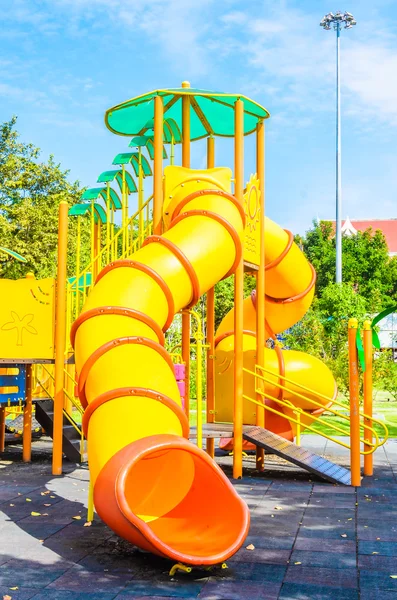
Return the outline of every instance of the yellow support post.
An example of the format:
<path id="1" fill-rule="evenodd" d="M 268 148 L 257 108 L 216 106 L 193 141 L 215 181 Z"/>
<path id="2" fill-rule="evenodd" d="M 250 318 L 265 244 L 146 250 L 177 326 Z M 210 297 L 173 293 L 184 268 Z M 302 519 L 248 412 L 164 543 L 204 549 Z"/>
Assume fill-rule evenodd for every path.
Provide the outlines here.
<path id="1" fill-rule="evenodd" d="M 234 426 L 233 478 L 242 478 L 242 459 L 243 393 L 243 296 L 244 274 L 243 258 L 241 257 L 240 262 L 236 270 L 234 277 L 234 302 L 235 306 L 234 321 L 234 353 L 235 357 L 234 366 L 234 414 L 233 418 Z M 235 104 L 235 141 L 234 156 L 235 196 L 239 202 L 243 203 L 244 171 L 244 102 L 238 99 Z"/>
<path id="2" fill-rule="evenodd" d="M 76 269 L 75 292 L 75 320 L 79 315 L 80 311 L 79 282 L 80 269 L 81 255 L 81 218 L 79 215 L 77 218 L 77 236 L 76 259 Z M 73 294 L 71 294 L 71 298 L 73 298 Z"/>
<path id="3" fill-rule="evenodd" d="M 4 452 L 5 448 L 5 432 L 6 414 L 6 410 L 4 406 L 0 406 L 0 453 Z"/>
<path id="4" fill-rule="evenodd" d="M 373 442 L 372 429 L 373 399 L 373 371 L 372 334 L 371 321 L 367 319 L 364 323 L 363 341 L 365 361 L 365 368 L 363 380 L 364 386 L 364 414 L 366 415 L 364 418 L 364 425 L 368 425 L 364 429 L 364 440 L 369 443 L 364 445 L 364 451 L 370 451 L 372 442 Z M 373 453 L 364 454 L 364 476 L 373 476 Z"/>
<path id="5" fill-rule="evenodd" d="M 26 364 L 26 377 L 25 402 L 23 412 L 23 462 L 31 462 L 31 452 L 32 430 L 32 375 L 33 377 L 32 368 L 32 364 Z"/>
<path id="6" fill-rule="evenodd" d="M 189 420 L 190 410 L 190 323 L 191 321 L 189 312 L 184 312 L 182 315 L 182 358 L 185 365 L 185 412 Z M 182 166 L 185 167 L 190 168 L 190 96 L 182 96 Z M 182 88 L 190 88 L 190 83 L 186 81 L 182 83 Z"/>
<path id="7" fill-rule="evenodd" d="M 87 520 L 87 522 L 92 522 L 94 519 L 94 500 L 93 487 L 91 478 L 89 482 L 88 497 Z"/>
<path id="8" fill-rule="evenodd" d="M 265 246 L 264 229 L 265 207 L 265 158 L 264 154 L 265 144 L 265 127 L 263 121 L 257 123 L 256 140 L 256 164 L 257 176 L 259 180 L 260 190 L 260 262 L 257 274 L 256 303 L 256 362 L 260 367 L 264 367 L 265 343 L 266 343 L 265 334 Z M 263 471 L 264 467 L 264 450 L 257 447 L 256 454 L 256 467 L 258 471 Z M 256 426 L 265 427 L 265 410 L 257 406 L 256 413 Z M 258 402 L 265 403 L 265 397 L 258 392 L 256 398 Z M 263 382 L 257 379 L 259 390 L 264 391 Z"/>
<path id="9" fill-rule="evenodd" d="M 94 200 L 92 200 L 91 205 L 90 231 L 90 260 L 91 262 L 92 278 L 93 276 L 94 261 L 95 255 L 95 221 L 94 204 Z"/>
<path id="10" fill-rule="evenodd" d="M 128 234 L 126 230 L 126 226 L 128 218 L 128 215 L 126 215 L 126 201 L 127 195 L 126 191 L 125 172 L 125 166 L 126 165 L 122 164 L 122 189 L 121 193 L 122 201 L 122 248 L 123 258 L 126 254 L 127 248 L 127 236 Z"/>
<path id="11" fill-rule="evenodd" d="M 358 327 L 358 323 L 357 319 L 353 318 L 348 321 L 348 338 L 349 360 L 349 381 L 350 403 L 350 454 L 351 476 L 351 486 L 361 486 L 360 459 L 360 426 L 359 403 L 359 384 L 358 361 L 356 342 L 356 336 Z"/>
<path id="12" fill-rule="evenodd" d="M 144 198 L 143 179 L 142 158 L 141 147 L 139 147 L 138 152 L 138 207 L 139 213 L 138 217 L 139 237 L 140 244 L 144 243 L 143 242 L 144 232 L 144 219 L 143 208 Z"/>
<path id="13" fill-rule="evenodd" d="M 107 185 L 106 204 L 106 249 L 107 247 L 106 254 L 106 261 L 108 265 L 110 261 L 110 232 L 111 222 L 110 199 L 110 185 L 108 181 Z"/>
<path id="14" fill-rule="evenodd" d="M 174 153 L 175 146 L 175 142 L 173 134 L 171 137 L 170 157 L 170 165 L 172 166 L 174 165 L 175 151 Z"/>
<path id="15" fill-rule="evenodd" d="M 153 192 L 154 196 L 153 203 L 153 222 L 154 234 L 159 235 L 162 233 L 162 216 L 163 194 L 163 116 L 164 110 L 162 96 L 155 96 L 154 101 L 154 146 L 153 185 Z"/>
<path id="16" fill-rule="evenodd" d="M 207 353 L 207 396 L 206 400 L 207 418 L 207 423 L 213 423 L 215 420 L 215 351 L 214 343 L 215 337 L 215 288 L 211 288 L 207 293 L 206 301 L 207 329 L 207 342 L 208 346 Z M 215 140 L 211 135 L 207 140 L 207 169 L 215 167 Z M 208 438 L 206 444 L 207 453 L 214 459 L 215 454 L 215 440 L 212 438 Z"/>
<path id="17" fill-rule="evenodd" d="M 61 201 L 59 207 L 58 246 L 57 287 L 56 309 L 55 320 L 56 325 L 55 334 L 54 405 L 53 442 L 52 472 L 55 476 L 62 474 L 62 440 L 64 396 L 64 370 L 66 327 L 66 297 L 67 253 L 68 213 L 68 205 L 66 201 Z"/>
<path id="18" fill-rule="evenodd" d="M 201 319 L 197 319 L 196 353 L 197 368 L 196 371 L 196 390 L 197 412 L 197 446 L 201 449 L 203 444 L 202 441 L 202 372 L 202 330 Z"/>

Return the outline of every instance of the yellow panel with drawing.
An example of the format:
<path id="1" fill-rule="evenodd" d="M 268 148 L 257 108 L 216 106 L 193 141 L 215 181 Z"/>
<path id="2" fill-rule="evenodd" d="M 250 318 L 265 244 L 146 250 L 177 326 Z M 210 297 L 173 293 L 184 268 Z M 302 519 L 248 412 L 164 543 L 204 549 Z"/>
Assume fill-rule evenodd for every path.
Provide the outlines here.
<path id="1" fill-rule="evenodd" d="M 243 250 L 243 258 L 246 263 L 256 266 L 260 265 L 260 219 L 262 219 L 260 205 L 260 190 L 259 181 L 256 175 L 251 175 L 249 182 L 247 184 L 243 198 L 243 202 L 246 219 Z"/>
<path id="2" fill-rule="evenodd" d="M 54 329 L 55 279 L 51 278 L 39 280 L 28 277 L 26 279 L 14 280 L 0 279 L 0 359 L 54 359 Z"/>

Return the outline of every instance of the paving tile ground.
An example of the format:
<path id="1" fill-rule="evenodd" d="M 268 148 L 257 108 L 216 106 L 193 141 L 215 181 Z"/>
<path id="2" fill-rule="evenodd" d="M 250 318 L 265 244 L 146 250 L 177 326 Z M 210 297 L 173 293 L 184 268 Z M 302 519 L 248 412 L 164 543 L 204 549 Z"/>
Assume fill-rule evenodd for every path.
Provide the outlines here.
<path id="1" fill-rule="evenodd" d="M 397 440 L 391 440 L 375 456 L 374 478 L 363 478 L 362 488 L 341 487 L 326 483 L 307 473 L 274 457 L 267 457 L 264 474 L 254 474 L 254 458 L 244 459 L 244 478 L 232 483 L 251 509 L 251 526 L 248 538 L 238 553 L 228 561 L 228 569 L 194 570 L 189 574 L 180 573 L 170 578 L 169 572 L 172 562 L 140 551 L 118 537 L 97 517 L 90 527 L 85 527 L 88 485 L 88 469 L 65 462 L 63 477 L 51 476 L 51 446 L 49 440 L 43 439 L 33 443 L 33 462 L 28 465 L 21 461 L 21 448 L 10 444 L 0 460 L 0 599 L 7 595 L 14 600 L 165 600 L 175 598 L 207 600 L 397 600 L 397 570 Z M 345 452 L 313 436 L 303 436 L 304 446 L 347 466 L 348 457 Z M 216 457 L 227 475 L 231 474 L 231 457 Z M 254 550 L 245 548 L 252 543 Z"/>

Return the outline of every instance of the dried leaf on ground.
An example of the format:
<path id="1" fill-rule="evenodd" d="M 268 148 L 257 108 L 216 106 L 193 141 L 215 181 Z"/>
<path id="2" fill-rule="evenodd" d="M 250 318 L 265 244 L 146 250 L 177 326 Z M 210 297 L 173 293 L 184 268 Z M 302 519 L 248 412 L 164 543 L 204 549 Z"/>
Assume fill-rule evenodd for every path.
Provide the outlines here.
<path id="1" fill-rule="evenodd" d="M 76 520 L 81 520 L 81 516 L 78 515 L 76 516 L 71 517 Z"/>
<path id="2" fill-rule="evenodd" d="M 90 527 L 92 524 L 92 522 L 90 521 L 88 521 L 84 523 L 84 527 Z"/>
<path id="3" fill-rule="evenodd" d="M 343 533 L 345 534 L 341 534 L 342 539 L 343 538 L 347 538 L 347 534 Z"/>
<path id="4" fill-rule="evenodd" d="M 33 511 L 31 512 L 31 516 L 38 517 L 36 516 L 41 516 L 41 513 Z"/>
<path id="5" fill-rule="evenodd" d="M 256 547 L 252 544 L 250 544 L 245 548 L 248 550 L 253 551 L 255 548 Z"/>

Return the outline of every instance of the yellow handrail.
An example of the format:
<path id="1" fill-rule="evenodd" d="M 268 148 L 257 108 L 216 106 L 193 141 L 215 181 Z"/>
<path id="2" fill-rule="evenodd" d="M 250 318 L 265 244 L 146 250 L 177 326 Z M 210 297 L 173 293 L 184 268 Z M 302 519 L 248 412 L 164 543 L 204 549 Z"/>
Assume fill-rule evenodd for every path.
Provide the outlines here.
<path id="1" fill-rule="evenodd" d="M 98 263 L 101 264 L 101 259 L 115 248 L 119 238 L 122 239 L 123 232 L 129 228 L 139 216 L 141 211 L 143 212 L 149 205 L 153 198 L 152 194 L 143 204 L 140 210 L 139 210 L 130 217 L 123 227 L 121 227 L 115 235 L 110 238 L 102 249 L 94 259 L 75 277 L 74 281 L 68 283 L 68 289 L 71 291 L 76 291 L 80 287 L 79 282 L 83 276 L 93 271 L 94 265 Z M 121 258 L 129 255 L 133 253 L 143 240 L 138 236 L 135 240 L 131 238 L 131 246 L 124 251 L 121 252 Z M 146 237 L 146 232 L 151 230 L 151 223 L 147 223 L 145 230 L 145 234 L 142 238 Z M 83 288 L 92 287 L 93 282 L 88 286 L 84 285 Z"/>
<path id="2" fill-rule="evenodd" d="M 345 409 L 346 405 L 338 401 L 317 392 L 283 375 L 281 380 L 287 381 L 297 387 L 301 388 L 318 397 L 325 399 L 328 403 L 331 402 Z M 293 392 L 290 389 L 277 382 L 277 383 L 257 373 L 258 370 L 265 371 L 272 374 L 274 377 L 274 373 L 258 365 L 255 365 L 256 369 L 255 375 L 252 371 L 251 373 L 256 377 L 287 392 Z M 386 426 L 383 422 L 368 415 L 362 411 L 359 411 L 359 415 L 365 418 L 371 419 L 381 427 L 383 427 L 385 438 L 379 445 L 383 445 L 387 441 L 388 435 L 388 430 Z M 299 393 L 294 390 L 293 394 L 298 397 L 315 405 L 320 408 L 325 408 L 324 405 Z M 331 408 L 326 408 L 327 411 L 332 413 L 341 418 L 349 421 L 349 416 L 343 414 Z M 372 430 L 375 434 L 378 437 L 374 429 Z M 360 426 L 364 429 L 364 424 Z"/>
<path id="3" fill-rule="evenodd" d="M 304 410 L 296 406 L 288 400 L 276 398 L 259 388 L 255 384 L 255 391 L 262 396 L 271 400 L 280 405 L 291 409 L 298 418 L 287 417 L 284 413 L 255 400 L 246 395 L 243 397 L 249 401 L 268 410 L 293 422 L 300 428 L 301 424 L 301 416 L 303 415 L 309 419 L 311 415 Z M 384 444 L 388 437 L 388 431 L 386 426 L 381 421 L 373 419 L 376 423 L 384 428 L 385 432 L 385 438 L 380 441 L 377 433 L 373 428 L 372 431 L 375 438 L 375 443 L 370 443 L 371 447 L 368 451 L 362 450 L 361 454 L 368 454 L 372 453 L 379 447 Z M 258 369 L 269 371 L 256 365 L 256 371 L 254 372 L 244 367 L 245 372 L 253 376 L 271 384 L 283 390 L 291 392 L 291 390 L 280 384 L 269 380 L 258 373 Z M 322 432 L 319 432 L 310 425 L 305 424 L 305 428 L 342 446 L 350 449 L 349 445 L 337 439 Z M 315 420 L 325 425 L 336 432 L 346 435 L 346 430 L 342 429 L 338 426 L 325 421 L 320 417 Z M 323 405 L 294 391 L 295 395 L 312 403 L 324 409 Z M 343 419 L 349 421 L 349 417 L 332 409 L 327 408 L 327 411 L 331 412 Z M 299 387 L 306 387 L 289 380 L 290 382 Z M 333 400 L 318 394 L 330 402 Z M 310 393 L 317 394 L 312 389 Z M 360 426 L 364 429 L 364 423 Z M 288 378 L 283 376 L 283 380 Z M 360 440 L 364 443 L 364 438 Z"/>

